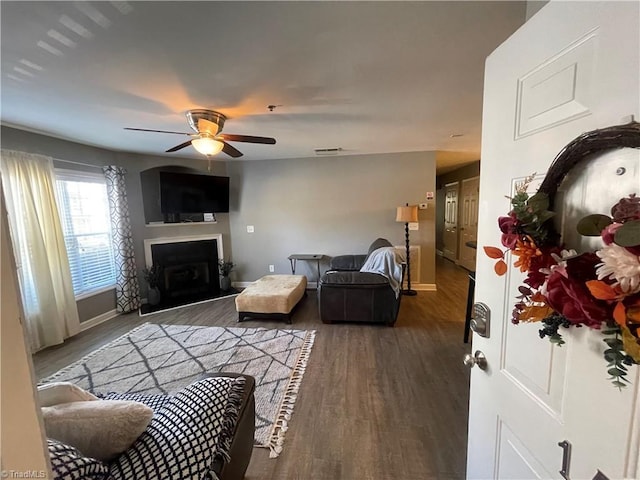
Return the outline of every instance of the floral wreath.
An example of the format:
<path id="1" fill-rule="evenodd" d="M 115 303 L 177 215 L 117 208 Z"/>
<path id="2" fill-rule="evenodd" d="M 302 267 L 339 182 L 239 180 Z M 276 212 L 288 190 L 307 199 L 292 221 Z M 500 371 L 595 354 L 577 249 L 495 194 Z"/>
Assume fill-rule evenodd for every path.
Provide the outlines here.
<path id="1" fill-rule="evenodd" d="M 577 226 L 578 233 L 584 236 L 600 236 L 604 245 L 596 251 L 580 253 L 566 249 L 553 223 L 555 194 L 563 179 L 572 168 L 595 153 L 618 148 L 640 148 L 640 123 L 631 123 L 592 131 L 579 136 L 565 147 L 556 157 L 538 190 L 532 197 L 526 192 L 535 175 L 529 176 L 516 186 L 515 194 L 511 199 L 512 211 L 498 219 L 502 244 L 507 250 L 485 245 L 484 251 L 491 258 L 497 260 L 494 269 L 499 276 L 504 275 L 508 268 L 505 258 L 507 251 L 515 257 L 514 266 L 527 274 L 512 312 L 512 323 L 529 322 L 541 322 L 543 326 L 539 331 L 540 338 L 548 337 L 551 342 L 559 346 L 565 343 L 558 328 L 583 327 L 600 330 L 607 346 L 603 355 L 608 364 L 607 370 L 613 385 L 621 389 L 630 381 L 626 377 L 629 367 L 640 362 L 640 198 L 634 192 L 619 200 L 611 209 L 611 215 L 593 214 L 581 219 Z"/>

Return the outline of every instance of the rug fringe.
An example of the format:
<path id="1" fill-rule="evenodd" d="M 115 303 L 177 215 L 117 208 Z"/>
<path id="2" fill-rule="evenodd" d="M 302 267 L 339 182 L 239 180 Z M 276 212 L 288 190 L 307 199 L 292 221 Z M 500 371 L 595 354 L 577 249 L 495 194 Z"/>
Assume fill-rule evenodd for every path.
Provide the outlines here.
<path id="1" fill-rule="evenodd" d="M 289 381 L 279 410 L 275 420 L 273 429 L 269 439 L 268 447 L 270 450 L 269 458 L 277 458 L 283 450 L 284 437 L 288 428 L 288 423 L 291 418 L 294 406 L 304 373 L 305 373 L 311 350 L 314 343 L 316 332 L 314 329 L 307 332 L 299 355 Z"/>

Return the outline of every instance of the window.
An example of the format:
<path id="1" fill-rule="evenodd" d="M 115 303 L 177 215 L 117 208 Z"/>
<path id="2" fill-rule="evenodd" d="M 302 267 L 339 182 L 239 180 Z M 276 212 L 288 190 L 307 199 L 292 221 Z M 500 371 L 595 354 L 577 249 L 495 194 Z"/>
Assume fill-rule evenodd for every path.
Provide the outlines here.
<path id="1" fill-rule="evenodd" d="M 56 170 L 57 197 L 60 216 L 69 260 L 74 291 L 76 298 L 114 286 L 117 279 L 112 244 L 111 226 L 105 178 L 102 174 L 96 174 L 64 170 Z"/>

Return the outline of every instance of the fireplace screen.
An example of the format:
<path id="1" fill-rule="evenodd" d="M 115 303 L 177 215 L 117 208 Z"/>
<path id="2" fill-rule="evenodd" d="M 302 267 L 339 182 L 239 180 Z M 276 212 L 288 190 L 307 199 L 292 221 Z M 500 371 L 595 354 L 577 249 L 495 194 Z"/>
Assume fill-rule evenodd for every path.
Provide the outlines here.
<path id="1" fill-rule="evenodd" d="M 217 246 L 217 240 L 202 240 L 196 241 L 165 243 L 152 245 L 152 262 L 161 268 L 163 281 L 158 285 L 164 302 L 179 305 L 215 297 L 220 293 L 218 269 Z"/>

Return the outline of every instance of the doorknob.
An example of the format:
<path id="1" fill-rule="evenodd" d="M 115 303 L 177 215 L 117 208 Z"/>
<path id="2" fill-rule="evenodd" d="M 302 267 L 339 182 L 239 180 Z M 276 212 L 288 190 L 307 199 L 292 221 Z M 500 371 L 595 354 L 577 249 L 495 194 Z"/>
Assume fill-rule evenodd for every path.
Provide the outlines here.
<path id="1" fill-rule="evenodd" d="M 483 352 L 478 350 L 473 354 L 475 355 L 467 354 L 465 355 L 463 361 L 464 365 L 468 366 L 469 368 L 473 368 L 476 364 L 481 370 L 485 370 L 487 367 L 487 361 L 485 356 Z"/>

